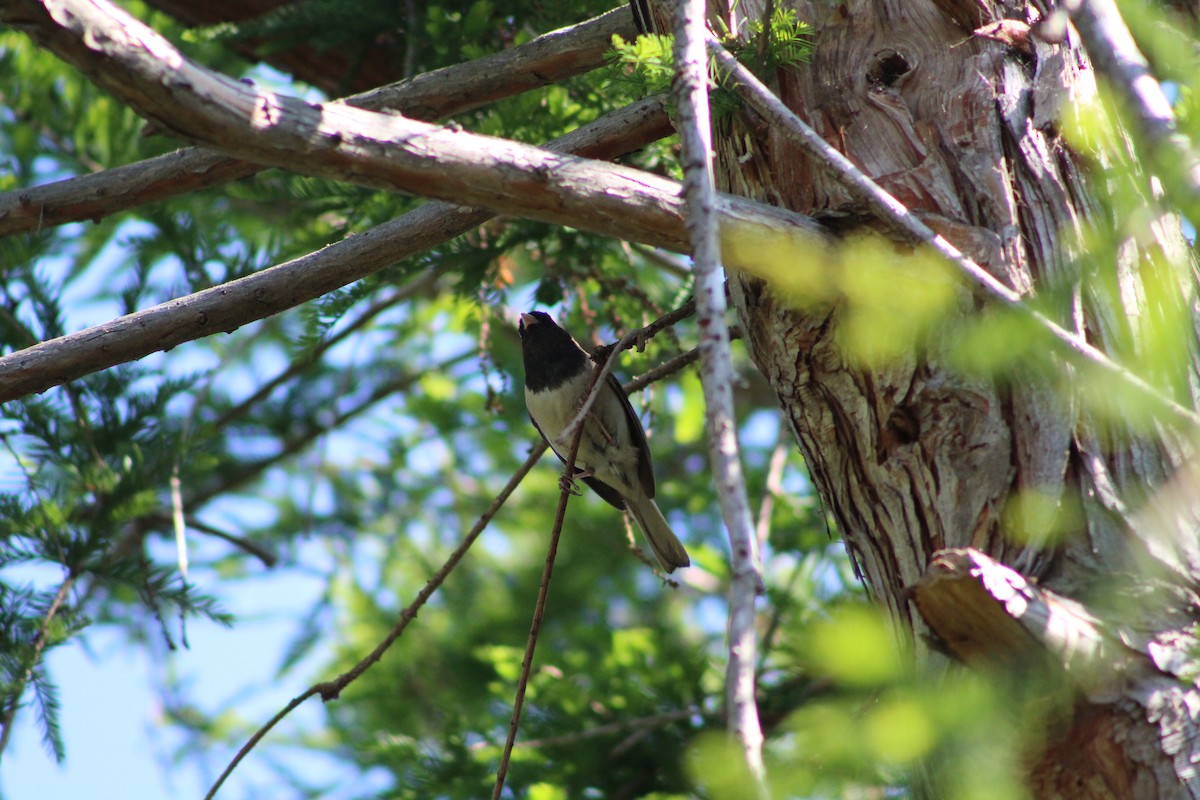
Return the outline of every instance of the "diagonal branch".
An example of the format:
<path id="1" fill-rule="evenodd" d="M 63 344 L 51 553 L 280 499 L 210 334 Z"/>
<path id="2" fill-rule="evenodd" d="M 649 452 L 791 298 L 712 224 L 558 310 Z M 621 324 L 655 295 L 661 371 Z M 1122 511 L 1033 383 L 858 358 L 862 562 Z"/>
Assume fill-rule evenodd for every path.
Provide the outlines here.
<path id="1" fill-rule="evenodd" d="M 403 633 L 424 605 L 454 569 L 523 479 L 536 464 L 547 448 L 543 442 L 532 446 L 529 456 L 487 508 L 439 570 L 432 575 L 413 601 L 404 609 L 390 632 L 373 650 L 350 669 L 333 680 L 316 684 L 297 696 L 251 736 L 226 767 L 205 796 L 205 800 L 211 800 L 238 765 L 249 753 L 273 728 L 296 708 L 312 697 L 318 695 L 326 702 L 336 699 L 345 688 L 381 659 L 384 654 Z"/>
<path id="2" fill-rule="evenodd" d="M 313 299 L 469 231 L 493 217 L 489 212 L 437 202 L 310 254 L 245 277 L 0 357 L 0 402 L 22 397 L 103 369 L 221 331 L 227 332 Z M 656 97 L 634 103 L 548 144 L 549 148 L 601 158 L 614 158 L 664 136 L 670 129 L 665 112 Z"/>
<path id="3" fill-rule="evenodd" d="M 319 695 L 325 703 L 337 699 L 345 688 L 380 660 L 416 617 L 418 613 L 454 569 L 510 496 L 549 447 L 543 440 L 534 444 L 527 459 L 516 471 L 437 572 L 432 575 L 413 601 L 400 614 L 392 629 L 376 647 L 353 667 L 332 680 L 315 684 L 294 698 L 253 734 L 237 753 L 206 794 L 205 800 L 212 800 L 238 765 L 277 724 L 310 698 Z M 695 350 L 662 365 L 641 378 L 624 385 L 627 392 L 638 391 L 694 360 Z M 539 627 L 556 543 L 562 520 L 559 518 L 554 541 L 548 554 L 546 570 L 539 592 L 539 608 L 535 616 L 535 628 Z M 572 473 L 581 428 L 577 433 L 568 464 L 564 468 L 564 478 Z M 509 748 L 515 739 L 515 726 L 519 718 L 519 707 L 515 707 L 512 736 Z M 564 491 L 560 496 L 560 515 L 564 514 L 568 495 Z M 654 325 L 636 333 L 644 336 Z M 499 775 L 497 786 L 502 787 L 503 777 Z M 595 375 L 599 374 L 602 365 L 597 365 Z M 532 659 L 532 649 L 526 657 Z M 523 692 L 519 702 L 523 702 Z"/>
<path id="4" fill-rule="evenodd" d="M 463 203 L 685 252 L 689 247 L 682 228 L 683 209 L 677 183 L 645 172 L 547 152 L 539 148 L 334 103 L 317 104 L 257 89 L 190 63 L 164 39 L 130 16 L 96 0 L 0 0 L 0 20 L 24 31 L 151 120 L 183 137 L 245 159 L 310 175 Z M 755 269 L 764 247 L 791 249 L 820 229 L 804 216 L 725 195 L 718 204 L 727 264 Z"/>
<path id="5" fill-rule="evenodd" d="M 583 23 L 539 36 L 528 43 L 464 63 L 428 72 L 408 80 L 344 98 L 344 104 L 377 111 L 394 110 L 416 119 L 431 121 L 458 114 L 497 100 L 571 77 L 601 66 L 614 33 L 628 38 L 634 33 L 627 8 L 618 8 Z M 0 194 L 0 237 L 81 220 L 95 220 L 133 207 L 216 186 L 257 174 L 263 167 L 202 148 L 194 147 L 92 174 Z"/>
<path id="6" fill-rule="evenodd" d="M 840 177 L 847 190 L 883 220 L 908 237 L 931 248 L 953 265 L 966 280 L 977 296 L 1000 305 L 1030 321 L 1048 335 L 1078 363 L 1088 364 L 1132 389 L 1175 425 L 1188 429 L 1200 429 L 1200 414 L 1176 402 L 1130 369 L 1115 361 L 1080 335 L 1068 330 L 1040 311 L 1025 303 L 1022 295 L 1002 282 L 911 213 L 903 204 L 860 170 L 795 114 L 711 35 L 707 46 L 721 74 L 729 79 L 730 87 L 752 108 L 777 128 L 779 132 L 808 153 L 818 165 Z"/>

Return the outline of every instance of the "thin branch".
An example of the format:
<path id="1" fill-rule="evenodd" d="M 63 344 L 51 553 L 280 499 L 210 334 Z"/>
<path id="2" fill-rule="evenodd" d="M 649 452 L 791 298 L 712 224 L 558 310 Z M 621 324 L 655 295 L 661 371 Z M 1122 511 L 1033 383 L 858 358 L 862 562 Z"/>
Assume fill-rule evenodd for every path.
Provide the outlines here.
<path id="1" fill-rule="evenodd" d="M 571 745 L 631 729 L 652 729 L 667 723 L 685 720 L 702 713 L 699 708 L 689 708 L 636 718 L 615 721 L 572 733 L 559 736 L 526 740 L 514 746 L 520 749 L 532 749 Z M 472 750 L 482 749 L 488 746 L 486 742 L 471 745 Z"/>
<path id="2" fill-rule="evenodd" d="M 633 346 L 639 337 L 640 331 L 629 331 L 610 349 L 605 347 L 604 352 L 598 352 L 593 354 L 598 370 L 593 378 L 593 382 L 584 401 L 580 406 L 575 416 L 558 436 L 560 441 L 567 438 L 576 439 L 576 433 L 583 428 L 583 424 L 600 392 L 594 388 L 602 384 L 611 372 L 616 360 L 614 356 Z"/>
<path id="3" fill-rule="evenodd" d="M 0 402 L 11 400 L 196 339 L 223 331 L 230 332 L 244 325 L 306 302 L 445 242 L 493 218 L 491 213 L 435 201 L 393 220 L 310 254 L 233 281 L 0 357 Z M 630 105 L 549 143 L 548 148 L 602 158 L 615 158 L 665 135 L 671 128 L 659 99 L 653 97 Z"/>
<path id="4" fill-rule="evenodd" d="M 388 635 L 365 657 L 349 670 L 331 681 L 316 684 L 295 698 L 258 730 L 237 753 L 205 796 L 205 800 L 212 800 L 230 774 L 268 732 L 293 710 L 314 695 L 320 695 L 325 702 L 336 699 L 345 688 L 378 661 L 403 632 L 419 611 L 450 574 L 520 483 L 545 452 L 547 446 L 540 441 L 532 446 L 530 454 L 487 508 L 440 569 L 430 578 L 411 603 L 404 610 Z"/>
<path id="5" fill-rule="evenodd" d="M 683 145 L 684 188 L 687 211 L 687 227 L 692 249 L 707 438 L 719 501 L 730 541 L 732 578 L 728 632 L 729 652 L 725 683 L 729 731 L 741 746 L 745 763 L 760 796 L 766 795 L 762 750 L 763 738 L 756 701 L 755 681 L 755 600 L 762 584 L 748 498 L 737 440 L 732 387 L 735 379 L 726 317 L 727 305 L 717 229 L 716 190 L 711 161 L 711 126 L 708 95 L 708 69 L 704 0 L 680 0 L 676 12 L 674 51 L 677 68 L 675 83 L 680 133 Z"/>
<path id="6" fill-rule="evenodd" d="M 791 440 L 786 431 L 785 427 L 781 424 L 777 443 L 769 462 L 762 501 L 760 505 L 756 527 L 756 539 L 760 551 L 766 544 L 770 532 L 772 516 L 776 498 L 783 494 L 782 477 L 791 445 Z"/>
<path id="7" fill-rule="evenodd" d="M 1169 101 L 1126 25 L 1114 0 L 1069 0 L 1065 5 L 1082 38 L 1089 57 L 1096 69 L 1119 93 L 1152 150 L 1168 151 L 1181 170 L 1186 188 L 1194 198 L 1200 198 L 1200 160 L 1187 136 L 1178 127 L 1176 117 Z M 1177 180 L 1177 175 L 1163 174 L 1163 178 L 1169 181 Z"/>
<path id="8" fill-rule="evenodd" d="M 186 527 L 200 533 L 220 539 L 256 558 L 267 568 L 273 568 L 279 559 L 276 555 L 259 544 L 243 537 L 233 534 L 202 521 L 189 514 L 185 519 Z M 172 516 L 161 512 L 145 516 L 144 521 L 151 525 L 172 525 Z"/>
<path id="9" fill-rule="evenodd" d="M 337 698 L 345 688 L 379 660 L 386 651 L 395 642 L 433 594 L 445 580 L 524 478 L 549 447 L 545 442 L 540 441 L 531 445 L 530 454 L 486 509 L 445 563 L 429 580 L 409 606 L 404 609 L 392 630 L 372 651 L 352 668 L 331 681 L 316 684 L 292 700 L 257 731 L 238 752 L 206 795 L 205 800 L 211 800 L 235 768 L 266 735 L 293 710 L 311 697 L 318 694 L 327 702 Z M 626 385 L 626 391 L 639 390 L 652 382 L 680 368 L 688 353 L 663 365 L 651 373 L 659 373 L 659 378 L 647 379 L 648 374 Z M 565 506 L 565 498 L 560 497 L 560 503 Z M 564 477 L 572 471 L 564 469 Z"/>
<path id="10" fill-rule="evenodd" d="M 185 502 L 190 507 L 200 506 L 217 496 L 246 483 L 261 475 L 271 467 L 289 458 L 307 447 L 317 439 L 365 412 L 383 399 L 406 390 L 421 379 L 423 372 L 416 374 L 406 371 L 400 372 L 376 385 L 366 397 L 354 405 L 335 414 L 331 420 L 319 424 L 315 423 L 299 433 L 285 439 L 280 450 L 269 456 L 245 464 L 235 472 L 222 475 L 219 483 L 190 495 Z M 447 358 L 428 368 L 435 370 L 446 370 L 473 357 L 473 351 L 468 351 Z"/>
<path id="11" fill-rule="evenodd" d="M 20 699 L 40 660 L 49 638 L 49 627 L 68 596 L 77 579 L 78 575 L 72 567 L 68 572 L 46 612 L 39 624 L 35 636 L 33 649 L 15 685 L 9 687 L 10 701 L 0 720 L 0 757 L 6 749 L 11 737 L 15 716 L 21 704 Z"/>
<path id="12" fill-rule="evenodd" d="M 1174 424 L 1190 429 L 1200 428 L 1200 415 L 1172 400 L 1148 382 L 1075 334 L 1025 303 L 1020 293 L 1007 286 L 923 223 L 900 202 L 860 170 L 798 117 L 714 38 L 710 36 L 707 47 L 722 74 L 729 79 L 730 86 L 744 101 L 791 141 L 803 149 L 821 166 L 838 177 L 854 198 L 874 211 L 880 218 L 917 242 L 927 245 L 954 265 L 979 297 L 999 304 L 1039 327 L 1076 359 L 1116 379 L 1149 402 Z"/>
<path id="13" fill-rule="evenodd" d="M 540 36 L 528 42 L 478 59 L 429 72 L 415 78 L 344 98 L 341 103 L 375 111 L 393 110 L 416 119 L 432 121 L 468 111 L 494 101 L 571 77 L 601 66 L 614 33 L 630 39 L 634 31 L 626 8 L 619 8 L 579 24 Z M 220 185 L 256 174 L 264 167 L 203 148 L 194 147 L 93 174 L 0 194 L 0 237 L 76 221 L 94 220 L 145 204 Z"/>
<path id="14" fill-rule="evenodd" d="M 526 648 L 523 658 L 506 741 L 498 768 L 491 800 L 500 800 L 518 730 L 534 654 L 544 616 L 545 606 L 568 501 L 573 492 L 573 479 L 577 457 L 584 429 L 581 422 L 605 385 L 605 377 L 611 369 L 615 358 L 609 357 L 597 363 L 579 414 L 562 433 L 571 437 L 569 451 L 563 467 L 559 500 L 553 525 Z"/>
<path id="15" fill-rule="evenodd" d="M 258 389 L 235 406 L 226 411 L 211 424 L 212 429 L 220 429 L 242 416 L 271 394 L 277 387 L 303 372 L 318 361 L 323 354 L 361 329 L 378 315 L 421 292 L 431 288 L 434 284 L 447 270 L 440 266 L 420 274 L 410 282 L 372 303 L 352 320 L 310 349 L 304 352 L 274 377 L 262 384 Z"/>

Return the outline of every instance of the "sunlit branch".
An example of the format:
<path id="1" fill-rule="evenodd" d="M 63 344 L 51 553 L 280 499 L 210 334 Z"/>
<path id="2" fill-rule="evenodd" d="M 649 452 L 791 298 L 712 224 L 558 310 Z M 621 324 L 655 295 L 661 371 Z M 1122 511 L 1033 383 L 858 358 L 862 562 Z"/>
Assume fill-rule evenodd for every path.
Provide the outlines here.
<path id="1" fill-rule="evenodd" d="M 647 172 L 554 153 L 529 145 L 467 133 L 455 126 L 439 126 L 335 103 L 317 104 L 243 84 L 192 63 L 157 33 L 110 5 L 99 6 L 83 0 L 55 0 L 53 14 L 36 0 L 0 0 L 0 18 L 30 35 L 146 117 L 183 137 L 251 161 L 279 166 L 294 172 L 378 188 L 402 191 L 684 251 L 690 247 L 682 223 L 684 213 L 677 183 Z M 803 215 L 723 194 L 718 205 L 727 266 L 754 268 L 758 261 L 745 252 L 745 242 L 753 241 L 756 256 L 765 247 L 789 249 L 820 240 L 822 228 Z"/>
<path id="2" fill-rule="evenodd" d="M 708 60 L 706 52 L 706 4 L 704 0 L 681 0 L 676 9 L 674 49 L 676 66 L 675 90 L 682 143 L 687 224 L 692 253 L 707 438 L 717 493 L 730 544 L 732 577 L 728 631 L 728 659 L 725 681 L 728 728 L 740 746 L 749 774 L 755 779 L 759 796 L 765 796 L 762 731 L 756 702 L 755 649 L 755 601 L 763 583 L 739 449 L 733 399 L 734 372 L 726 317 L 727 305 L 718 235 L 717 196 L 711 158 L 711 123 L 708 98 Z"/>
<path id="3" fill-rule="evenodd" d="M 492 213 L 435 201 L 398 218 L 304 256 L 245 277 L 0 357 L 0 402 L 10 400 L 215 333 L 226 332 L 306 302 L 443 243 L 492 219 Z M 548 148 L 602 158 L 614 158 L 662 137 L 671 129 L 659 99 L 651 98 L 627 106 L 547 144 Z"/>
<path id="4" fill-rule="evenodd" d="M 617 8 L 593 19 L 537 37 L 531 41 L 481 58 L 429 72 L 408 80 L 344 98 L 341 103 L 376 111 L 393 110 L 415 119 L 432 121 L 468 111 L 499 99 L 553 83 L 601 66 L 614 33 L 629 39 L 633 32 L 628 8 Z M 38 186 L 19 189 L 0 194 L 0 237 L 42 229 L 69 222 L 98 219 L 135 207 L 243 179 L 261 171 L 264 167 L 197 146 L 131 164 Z"/>

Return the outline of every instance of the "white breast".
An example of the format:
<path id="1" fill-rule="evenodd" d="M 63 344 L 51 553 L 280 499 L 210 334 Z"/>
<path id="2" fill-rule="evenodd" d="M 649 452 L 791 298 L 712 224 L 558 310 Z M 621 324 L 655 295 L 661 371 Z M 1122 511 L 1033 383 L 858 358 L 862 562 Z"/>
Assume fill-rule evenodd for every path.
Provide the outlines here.
<path id="1" fill-rule="evenodd" d="M 525 397 L 527 409 L 540 430 L 557 452 L 565 455 L 569 444 L 559 441 L 561 434 L 577 413 L 580 401 L 591 383 L 591 371 L 588 370 L 555 389 L 535 393 L 526 388 Z"/>

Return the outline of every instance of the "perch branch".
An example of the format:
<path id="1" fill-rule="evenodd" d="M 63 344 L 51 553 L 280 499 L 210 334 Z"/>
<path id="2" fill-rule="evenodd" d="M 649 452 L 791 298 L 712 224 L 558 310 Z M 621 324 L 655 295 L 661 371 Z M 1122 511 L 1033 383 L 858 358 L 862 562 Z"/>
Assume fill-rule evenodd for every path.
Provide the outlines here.
<path id="1" fill-rule="evenodd" d="M 649 329 L 662 330 L 652 325 L 644 329 L 627 332 L 615 346 L 604 348 L 599 353 L 588 390 L 575 418 L 561 432 L 560 437 L 570 437 L 570 445 L 562 475 L 562 488 L 548 547 L 547 555 L 527 644 L 518 680 L 512 715 L 491 799 L 498 800 L 501 796 L 518 730 L 537 640 L 544 617 L 545 605 L 568 500 L 571 494 L 570 484 L 575 474 L 575 464 L 584 429 L 583 423 L 604 386 L 607 378 L 616 362 L 616 356 L 641 339 Z"/>
<path id="2" fill-rule="evenodd" d="M 313 696 L 319 695 L 327 702 L 337 698 L 346 687 L 380 659 L 385 652 L 400 636 L 419 611 L 455 567 L 512 493 L 545 452 L 546 446 L 542 443 L 533 445 L 529 456 L 487 508 L 444 564 L 428 581 L 411 604 L 405 608 L 390 632 L 372 651 L 352 668 L 332 681 L 316 684 L 297 696 L 251 736 L 234 757 L 206 794 L 205 800 L 212 800 L 234 769 L 267 734 L 294 709 Z"/>
<path id="3" fill-rule="evenodd" d="M 327 702 L 337 698 L 344 689 L 380 659 L 386 651 L 395 642 L 437 589 L 445 580 L 524 478 L 546 451 L 547 446 L 543 441 L 531 445 L 530 454 L 486 509 L 445 563 L 428 581 L 411 604 L 404 609 L 393 628 L 381 642 L 352 668 L 331 681 L 316 684 L 297 696 L 252 735 L 234 757 L 205 796 L 205 800 L 211 800 L 236 767 L 263 738 L 293 710 L 315 695 L 319 695 Z M 685 353 L 625 386 L 627 392 L 639 390 L 690 362 Z M 552 560 L 554 554 L 548 554 L 548 565 Z M 656 373 L 656 378 L 649 377 L 651 373 Z M 565 504 L 565 498 L 560 498 L 560 502 Z"/>

